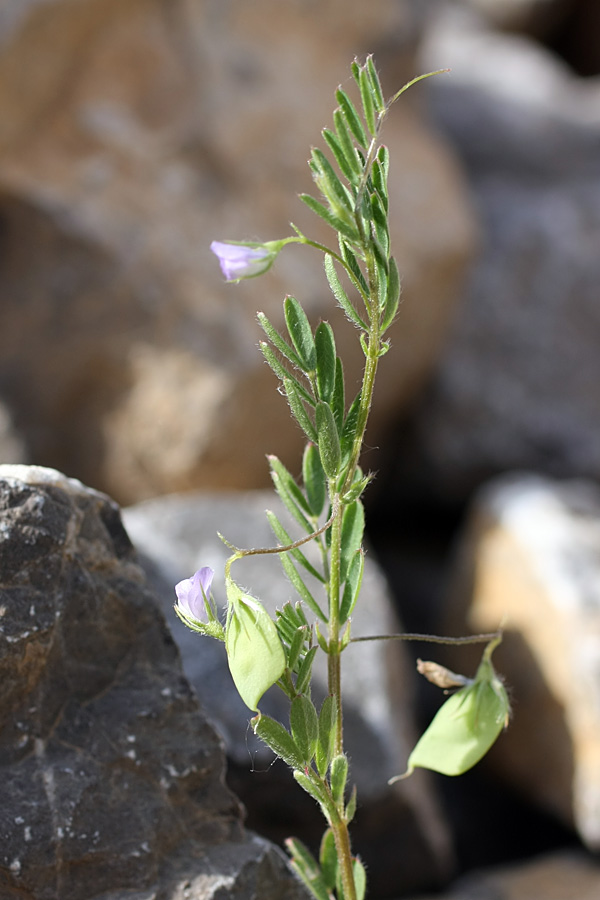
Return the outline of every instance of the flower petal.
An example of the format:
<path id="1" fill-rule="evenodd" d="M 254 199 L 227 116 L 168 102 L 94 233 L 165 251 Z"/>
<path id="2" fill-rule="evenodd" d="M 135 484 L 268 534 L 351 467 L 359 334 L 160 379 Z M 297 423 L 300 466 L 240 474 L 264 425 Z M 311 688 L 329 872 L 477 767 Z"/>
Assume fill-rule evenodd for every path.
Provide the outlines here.
<path id="1" fill-rule="evenodd" d="M 214 572 L 210 567 L 203 567 L 190 578 L 182 580 L 174 587 L 178 600 L 178 606 L 186 617 L 203 622 L 207 621 L 206 601 L 209 594 Z"/>

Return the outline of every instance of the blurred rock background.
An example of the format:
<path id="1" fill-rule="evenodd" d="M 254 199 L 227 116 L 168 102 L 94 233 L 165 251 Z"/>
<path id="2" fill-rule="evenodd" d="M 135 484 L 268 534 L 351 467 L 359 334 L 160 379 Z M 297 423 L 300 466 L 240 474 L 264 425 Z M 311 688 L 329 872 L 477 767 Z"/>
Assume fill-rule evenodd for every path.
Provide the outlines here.
<path id="1" fill-rule="evenodd" d="M 180 491 L 262 489 L 268 481 L 265 453 L 274 452 L 295 470 L 302 442 L 258 352 L 257 308 L 279 322 L 284 293 L 297 295 L 313 319 L 333 322 L 351 379 L 358 379 L 360 357 L 352 330 L 331 303 L 319 259 L 305 248 L 289 248 L 266 277 L 237 286 L 225 285 L 208 247 L 212 238 L 271 239 L 289 234 L 289 221 L 320 235 L 319 226 L 294 195 L 312 188 L 306 158 L 331 118 L 336 85 L 348 82 L 351 58 L 373 52 L 388 94 L 419 72 L 449 66 L 453 72 L 412 89 L 385 125 L 391 156 L 392 237 L 403 278 L 403 306 L 384 360 L 364 464 L 379 473 L 368 498 L 369 537 L 408 631 L 477 630 L 508 614 L 502 664 L 514 686 L 514 722 L 494 756 L 463 779 L 435 782 L 453 835 L 457 871 L 520 859 L 570 844 L 596 852 L 600 837 L 600 762 L 597 688 L 600 675 L 599 572 L 600 382 L 600 8 L 595 0 L 284 0 L 3 0 L 0 11 L 0 461 L 53 466 L 128 505 Z M 418 686 L 425 722 L 436 702 L 428 686 Z"/>

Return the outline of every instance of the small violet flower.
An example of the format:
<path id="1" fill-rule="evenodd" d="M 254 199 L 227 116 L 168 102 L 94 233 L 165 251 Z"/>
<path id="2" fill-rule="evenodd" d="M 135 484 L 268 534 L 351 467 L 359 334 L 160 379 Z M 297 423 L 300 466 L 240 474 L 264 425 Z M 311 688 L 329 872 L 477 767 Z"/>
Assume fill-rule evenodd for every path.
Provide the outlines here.
<path id="1" fill-rule="evenodd" d="M 272 242 L 256 246 L 213 241 L 210 246 L 213 253 L 218 257 L 223 274 L 228 281 L 237 281 L 241 279 L 261 275 L 271 267 L 281 247 L 281 242 Z"/>
<path id="2" fill-rule="evenodd" d="M 209 567 L 203 567 L 190 578 L 182 580 L 175 587 L 179 609 L 186 618 L 206 623 L 208 618 L 206 606 L 214 573 L 213 569 Z"/>

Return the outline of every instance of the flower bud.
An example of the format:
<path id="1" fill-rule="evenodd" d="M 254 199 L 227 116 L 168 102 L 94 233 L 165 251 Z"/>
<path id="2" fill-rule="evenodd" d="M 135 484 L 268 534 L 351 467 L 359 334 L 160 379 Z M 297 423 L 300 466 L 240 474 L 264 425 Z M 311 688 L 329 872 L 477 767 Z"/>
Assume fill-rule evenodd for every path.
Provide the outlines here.
<path id="1" fill-rule="evenodd" d="M 209 247 L 218 258 L 222 271 L 227 281 L 235 281 L 260 275 L 267 271 L 272 265 L 283 244 L 281 241 L 268 242 L 264 244 L 236 243 L 213 241 Z"/>
<path id="2" fill-rule="evenodd" d="M 211 597 L 210 592 L 214 571 L 209 567 L 203 567 L 190 578 L 180 581 L 175 587 L 177 602 L 174 610 L 186 626 L 193 630 L 224 641 L 224 630 L 218 619 L 218 615 Z"/>

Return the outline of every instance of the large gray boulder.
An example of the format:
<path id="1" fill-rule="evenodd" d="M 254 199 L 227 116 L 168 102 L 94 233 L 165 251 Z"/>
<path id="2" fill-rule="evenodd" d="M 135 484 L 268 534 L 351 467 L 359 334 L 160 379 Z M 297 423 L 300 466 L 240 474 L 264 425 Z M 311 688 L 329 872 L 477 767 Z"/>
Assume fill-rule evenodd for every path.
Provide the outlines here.
<path id="1" fill-rule="evenodd" d="M 50 469 L 0 465 L 0 824 L 0 897 L 4 900 L 211 900 L 225 896 L 242 900 L 301 900 L 306 893 L 289 871 L 279 850 L 244 830 L 241 806 L 224 783 L 224 756 L 221 740 L 205 717 L 181 669 L 178 652 L 147 584 L 121 520 L 118 507 L 108 498 Z"/>

